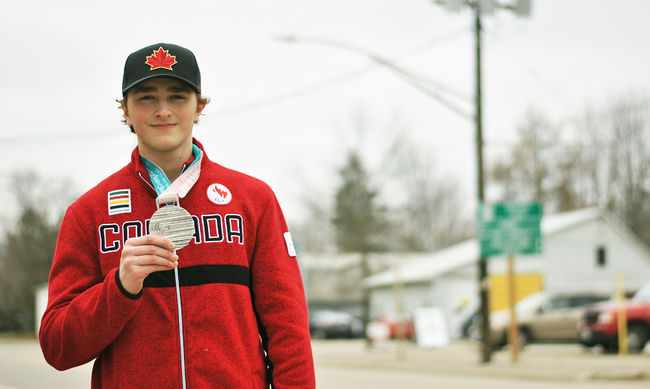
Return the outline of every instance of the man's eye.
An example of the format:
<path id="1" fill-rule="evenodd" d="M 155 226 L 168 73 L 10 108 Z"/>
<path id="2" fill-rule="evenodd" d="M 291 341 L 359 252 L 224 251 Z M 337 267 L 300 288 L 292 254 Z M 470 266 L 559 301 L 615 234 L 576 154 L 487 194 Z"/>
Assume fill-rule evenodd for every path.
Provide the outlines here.
<path id="1" fill-rule="evenodd" d="M 143 95 L 138 98 L 138 100 L 150 100 L 154 98 L 152 95 Z"/>
<path id="2" fill-rule="evenodd" d="M 179 100 L 184 100 L 186 97 L 183 95 L 172 95 L 172 99 Z"/>

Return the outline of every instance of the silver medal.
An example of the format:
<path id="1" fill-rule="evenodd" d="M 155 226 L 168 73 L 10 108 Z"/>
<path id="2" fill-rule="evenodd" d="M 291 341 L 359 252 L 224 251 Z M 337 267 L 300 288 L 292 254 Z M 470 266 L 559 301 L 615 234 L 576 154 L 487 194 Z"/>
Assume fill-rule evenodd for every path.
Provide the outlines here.
<path id="1" fill-rule="evenodd" d="M 176 250 L 180 249 L 186 246 L 193 237 L 195 232 L 192 216 L 182 207 L 174 205 L 168 205 L 160 208 L 153 214 L 150 220 L 149 230 L 151 234 L 165 237 L 173 242 Z"/>

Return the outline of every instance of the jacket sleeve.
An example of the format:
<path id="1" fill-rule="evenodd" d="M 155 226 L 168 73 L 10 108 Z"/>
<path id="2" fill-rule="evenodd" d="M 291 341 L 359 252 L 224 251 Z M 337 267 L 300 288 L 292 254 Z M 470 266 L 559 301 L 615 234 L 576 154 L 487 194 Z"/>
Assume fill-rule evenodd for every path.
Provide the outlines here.
<path id="1" fill-rule="evenodd" d="M 67 211 L 60 229 L 48 284 L 48 305 L 42 319 L 39 334 L 40 345 L 47 362 L 58 370 L 63 370 L 84 364 L 92 360 L 116 338 L 126 323 L 133 315 L 140 303 L 139 296 L 129 296 L 123 292 L 116 278 L 118 268 L 113 269 L 104 277 L 101 271 L 97 247 L 96 226 L 90 224 L 82 225 L 79 221 L 72 205 Z"/>
<path id="2" fill-rule="evenodd" d="M 290 256 L 284 235 L 288 231 L 285 219 L 274 195 L 258 222 L 255 247 L 251 268 L 252 280 L 251 284 L 255 308 L 260 324 L 260 332 L 263 340 L 268 342 L 266 349 L 271 367 L 271 377 L 274 388 L 283 389 L 287 388 L 304 389 L 315 388 L 315 377 L 308 323 L 308 314 L 300 272 L 295 255 Z"/>

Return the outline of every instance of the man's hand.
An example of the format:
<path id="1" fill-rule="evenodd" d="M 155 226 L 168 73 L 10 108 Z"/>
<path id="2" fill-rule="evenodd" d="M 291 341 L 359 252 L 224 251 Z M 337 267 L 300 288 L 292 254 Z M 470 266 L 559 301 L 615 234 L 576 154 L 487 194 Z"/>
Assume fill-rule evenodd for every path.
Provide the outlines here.
<path id="1" fill-rule="evenodd" d="M 119 276 L 122 285 L 126 291 L 135 295 L 139 293 L 143 286 L 144 279 L 153 272 L 174 269 L 177 265 L 178 257 L 173 251 L 174 245 L 169 239 L 154 235 L 147 235 L 141 237 L 131 238 L 127 240 L 121 253 Z"/>

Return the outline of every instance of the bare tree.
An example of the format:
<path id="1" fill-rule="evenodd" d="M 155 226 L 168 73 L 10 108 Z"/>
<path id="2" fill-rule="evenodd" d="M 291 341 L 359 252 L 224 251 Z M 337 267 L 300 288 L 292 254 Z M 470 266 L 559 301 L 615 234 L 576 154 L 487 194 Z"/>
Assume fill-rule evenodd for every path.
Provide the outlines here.
<path id="1" fill-rule="evenodd" d="M 552 166 L 554 147 L 557 143 L 557 131 L 545 115 L 530 108 L 517 128 L 518 142 L 507 157 L 496 161 L 494 167 L 488 171 L 491 181 L 502 187 L 502 196 L 504 200 L 536 200 L 544 202 L 548 202 L 552 189 L 552 174 L 554 170 Z"/>
<path id="2" fill-rule="evenodd" d="M 553 125 L 543 115 L 529 111 L 518 128 L 519 140 L 508 157 L 497 162 L 489 172 L 493 183 L 500 185 L 504 200 L 525 200 L 536 199 L 544 202 L 545 208 L 554 211 L 566 211 L 587 206 L 599 204 L 613 211 L 634 231 L 650 244 L 650 148 L 646 145 L 650 135 L 650 105 L 647 100 L 630 95 L 600 109 L 587 108 L 575 127 L 579 130 L 573 139 L 561 139 L 558 135 L 558 125 Z"/>
<path id="3" fill-rule="evenodd" d="M 606 188 L 604 195 L 604 202 L 611 209 L 634 231 L 638 233 L 645 241 L 650 243 L 650 182 L 650 149 L 647 144 L 650 137 L 650 106 L 647 100 L 643 100 L 636 97 L 630 97 L 625 99 L 621 99 L 612 104 L 607 127 L 610 136 L 605 138 L 607 142 L 604 152 L 607 163 Z"/>
<path id="4" fill-rule="evenodd" d="M 554 165 L 554 180 L 547 199 L 555 204 L 554 209 L 560 212 L 568 211 L 585 207 L 594 204 L 588 195 L 588 187 L 591 160 L 585 152 L 585 149 L 578 144 L 563 146 L 562 152 L 558 155 Z"/>
<path id="5" fill-rule="evenodd" d="M 599 117 L 597 110 L 587 105 L 582 116 L 576 124 L 577 135 L 572 148 L 580 149 L 580 161 L 579 166 L 580 174 L 574 174 L 572 181 L 572 185 L 577 188 L 578 195 L 581 199 L 582 204 L 589 205 L 596 205 L 602 203 L 604 190 L 604 177 L 602 173 L 607 165 L 607 158 L 603 158 L 605 146 L 607 142 L 601 136 L 607 132 L 602 129 L 605 127 Z"/>
<path id="6" fill-rule="evenodd" d="M 389 173 L 389 179 L 395 182 L 391 188 L 399 188 L 402 198 L 391 209 L 390 216 L 392 223 L 391 233 L 393 249 L 412 251 L 432 251 L 446 247 L 470 236 L 470 223 L 462 213 L 463 201 L 456 181 L 448 177 L 440 177 L 436 171 L 430 154 L 425 149 L 417 147 L 404 136 L 395 139 L 385 162 L 386 169 Z"/>

